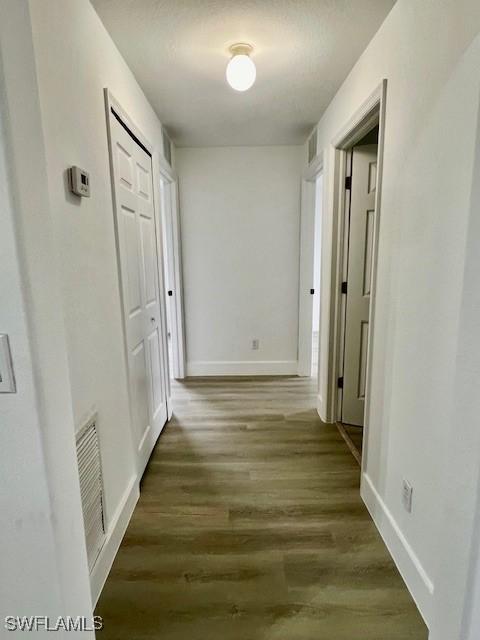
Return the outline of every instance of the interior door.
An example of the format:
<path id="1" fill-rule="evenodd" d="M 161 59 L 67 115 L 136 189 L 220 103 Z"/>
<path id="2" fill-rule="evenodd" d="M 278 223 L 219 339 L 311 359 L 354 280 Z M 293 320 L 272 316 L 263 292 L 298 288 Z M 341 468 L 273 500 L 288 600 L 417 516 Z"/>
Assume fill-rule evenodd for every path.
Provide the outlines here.
<path id="1" fill-rule="evenodd" d="M 169 357 L 172 378 L 181 379 L 185 378 L 184 353 L 183 307 L 183 297 L 181 277 L 180 232 L 177 191 L 177 182 L 161 178 L 161 187 L 162 225 L 164 231 L 163 238 L 166 295 L 167 305 Z"/>
<path id="2" fill-rule="evenodd" d="M 373 236 L 374 229 L 377 162 L 377 144 L 353 147 L 352 156 L 351 187 L 348 246 L 347 289 L 345 331 L 345 342 L 343 376 L 342 423 L 363 426 L 364 418 L 366 375 L 369 334 L 369 312 L 371 287 Z"/>
<path id="3" fill-rule="evenodd" d="M 111 113 L 110 126 L 118 258 L 120 269 L 124 323 L 129 379 L 129 386 L 133 428 L 139 472 L 143 472 L 156 441 L 167 419 L 167 413 L 162 346 L 158 259 L 153 196 L 152 158 L 133 138 Z"/>
<path id="4" fill-rule="evenodd" d="M 174 278 L 174 266 L 172 252 L 173 237 L 171 219 L 171 185 L 168 180 L 161 178 L 160 186 L 161 196 L 161 203 L 163 239 L 164 273 L 165 279 L 167 314 L 169 365 L 170 374 L 172 378 L 178 378 L 178 363 L 176 355 L 176 347 L 177 335 L 175 321 L 175 315 L 174 298 L 176 294 Z"/>

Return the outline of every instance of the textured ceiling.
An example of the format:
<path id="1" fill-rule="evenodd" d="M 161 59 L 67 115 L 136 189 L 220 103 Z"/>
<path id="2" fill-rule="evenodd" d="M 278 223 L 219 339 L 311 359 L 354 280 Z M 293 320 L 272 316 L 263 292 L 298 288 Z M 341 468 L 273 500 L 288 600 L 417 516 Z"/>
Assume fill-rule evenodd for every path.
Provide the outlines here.
<path id="1" fill-rule="evenodd" d="M 246 0 L 242 2 L 225 0 L 91 0 L 94 6 L 162 121 L 170 132 L 177 146 L 205 146 L 295 144 L 304 142 L 305 138 L 392 7 L 395 0 Z M 238 41 L 251 43 L 254 47 L 253 58 L 257 67 L 257 80 L 252 90 L 238 94 L 226 84 L 225 75 L 229 45 Z"/>

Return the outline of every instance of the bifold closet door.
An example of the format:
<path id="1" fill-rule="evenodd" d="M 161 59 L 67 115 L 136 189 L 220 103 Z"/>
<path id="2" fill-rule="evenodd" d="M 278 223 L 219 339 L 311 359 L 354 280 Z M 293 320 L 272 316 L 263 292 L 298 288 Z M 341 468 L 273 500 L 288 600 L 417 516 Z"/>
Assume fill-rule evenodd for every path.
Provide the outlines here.
<path id="1" fill-rule="evenodd" d="M 166 387 L 164 377 L 162 328 L 159 285 L 159 271 L 153 191 L 152 158 L 117 120 L 115 116 L 110 114 L 110 126 L 114 189 L 118 260 L 120 269 L 125 334 L 133 426 L 139 473 L 143 472 L 157 438 L 167 419 Z"/>

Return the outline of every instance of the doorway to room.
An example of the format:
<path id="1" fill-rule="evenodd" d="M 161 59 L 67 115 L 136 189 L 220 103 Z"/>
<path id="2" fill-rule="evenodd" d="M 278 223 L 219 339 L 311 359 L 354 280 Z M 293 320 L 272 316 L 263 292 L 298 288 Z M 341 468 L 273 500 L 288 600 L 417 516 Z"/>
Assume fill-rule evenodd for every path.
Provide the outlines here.
<path id="1" fill-rule="evenodd" d="M 318 378 L 319 356 L 320 309 L 321 268 L 322 209 L 323 191 L 323 174 L 319 174 L 313 183 L 314 193 L 314 201 L 313 205 L 314 217 L 313 242 L 313 267 L 312 282 L 313 286 L 312 301 L 312 336 L 311 343 L 312 347 L 311 358 L 311 378 Z"/>
<path id="2" fill-rule="evenodd" d="M 367 100 L 356 110 L 331 143 L 333 169 L 332 182 L 334 186 L 331 214 L 333 227 L 332 248 L 329 282 L 328 337 L 330 366 L 328 372 L 326 388 L 328 399 L 327 405 L 321 407 L 328 420 L 335 421 L 362 469 L 367 464 L 371 385 L 375 314 L 378 244 L 381 212 L 382 173 L 387 81 L 383 79 Z"/>
<path id="3" fill-rule="evenodd" d="M 318 382 L 319 369 L 321 278 L 321 250 L 322 236 L 323 184 L 322 157 L 316 155 L 311 161 L 304 173 L 302 180 L 301 205 L 300 260 L 299 322 L 298 349 L 298 375 L 304 377 L 310 377 Z"/>
<path id="4" fill-rule="evenodd" d="M 339 378 L 339 395 L 341 431 L 357 460 L 361 460 L 363 445 L 363 435 L 369 339 L 369 325 L 372 276 L 378 154 L 378 124 L 347 151 L 345 181 L 344 239 L 342 293 L 342 344 L 341 348 L 342 372 Z"/>

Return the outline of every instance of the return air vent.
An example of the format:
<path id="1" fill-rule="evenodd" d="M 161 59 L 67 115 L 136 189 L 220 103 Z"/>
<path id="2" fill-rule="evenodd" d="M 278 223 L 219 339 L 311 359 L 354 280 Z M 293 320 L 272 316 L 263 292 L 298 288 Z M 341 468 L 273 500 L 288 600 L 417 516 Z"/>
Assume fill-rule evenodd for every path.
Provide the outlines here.
<path id="1" fill-rule="evenodd" d="M 105 524 L 102 474 L 100 450 L 97 429 L 97 419 L 94 415 L 81 430 L 77 437 L 77 456 L 86 541 L 89 570 L 91 571 L 99 554 L 105 540 Z"/>
<path id="2" fill-rule="evenodd" d="M 318 133 L 316 128 L 315 128 L 308 141 L 308 164 L 310 164 L 314 159 L 317 155 L 317 141 Z"/>
<path id="3" fill-rule="evenodd" d="M 163 148 L 163 154 L 165 159 L 171 167 L 172 161 L 172 144 L 170 139 L 167 133 L 165 128 L 163 126 L 162 130 Z"/>

